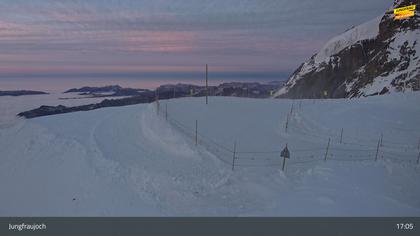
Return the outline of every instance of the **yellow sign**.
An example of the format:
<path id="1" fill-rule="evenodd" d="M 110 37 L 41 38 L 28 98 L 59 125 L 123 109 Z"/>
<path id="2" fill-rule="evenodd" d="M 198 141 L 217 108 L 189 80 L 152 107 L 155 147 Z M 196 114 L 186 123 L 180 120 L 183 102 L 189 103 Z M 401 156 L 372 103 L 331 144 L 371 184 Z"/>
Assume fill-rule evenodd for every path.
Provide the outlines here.
<path id="1" fill-rule="evenodd" d="M 396 17 L 394 19 L 398 20 L 399 19 L 403 19 L 408 18 L 414 16 L 414 11 L 407 11 L 409 12 L 405 12 L 404 14 L 399 14 L 394 16 Z"/>
<path id="2" fill-rule="evenodd" d="M 395 15 L 400 14 L 404 13 L 402 12 L 410 11 L 414 11 L 416 9 L 416 5 L 411 5 L 409 6 L 397 8 L 394 9 L 394 13 Z"/>
<path id="3" fill-rule="evenodd" d="M 416 8 L 416 5 L 409 5 L 411 6 L 402 7 L 394 9 L 394 15 L 395 15 L 394 19 L 398 20 L 399 19 L 405 19 L 414 16 L 414 12 Z"/>

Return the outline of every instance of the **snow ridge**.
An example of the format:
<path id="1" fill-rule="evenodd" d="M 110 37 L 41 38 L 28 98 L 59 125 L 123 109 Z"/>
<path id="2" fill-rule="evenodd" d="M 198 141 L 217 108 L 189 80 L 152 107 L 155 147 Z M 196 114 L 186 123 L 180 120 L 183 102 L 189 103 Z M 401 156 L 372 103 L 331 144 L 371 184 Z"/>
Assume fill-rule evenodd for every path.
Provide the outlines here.
<path id="1" fill-rule="evenodd" d="M 315 64 L 319 64 L 327 61 L 331 58 L 330 57 L 338 53 L 344 49 L 350 46 L 355 44 L 360 41 L 371 39 L 373 39 L 377 37 L 379 33 L 379 24 L 382 18 L 382 15 L 373 19 L 358 26 L 352 28 L 348 30 L 344 33 L 329 40 L 323 47 L 316 55 L 314 59 Z"/>

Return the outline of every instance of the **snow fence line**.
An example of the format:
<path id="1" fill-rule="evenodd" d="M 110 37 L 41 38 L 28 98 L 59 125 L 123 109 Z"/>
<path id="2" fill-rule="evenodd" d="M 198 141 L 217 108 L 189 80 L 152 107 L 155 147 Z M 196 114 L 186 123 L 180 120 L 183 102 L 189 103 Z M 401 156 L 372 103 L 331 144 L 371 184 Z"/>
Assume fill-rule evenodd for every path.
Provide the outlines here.
<path id="1" fill-rule="evenodd" d="M 351 142 L 346 142 L 342 141 L 343 129 L 339 138 L 335 135 L 322 135 L 299 131 L 303 134 L 321 139 L 329 140 L 325 147 L 302 149 L 292 149 L 293 157 L 287 161 L 287 165 L 295 165 L 319 162 L 321 161 L 356 162 L 367 162 L 371 161 L 375 162 L 379 159 L 384 159 L 399 163 L 420 164 L 420 144 L 416 147 L 395 142 L 384 142 L 382 136 L 379 138 L 375 149 L 365 143 Z M 192 129 L 185 124 L 168 114 L 167 102 L 164 109 L 161 108 L 160 100 L 155 100 L 156 115 L 170 124 L 171 126 L 194 142 L 195 146 L 202 146 L 206 149 L 211 152 L 220 160 L 226 164 L 231 165 L 233 170 L 237 167 L 278 167 L 283 166 L 283 171 L 286 159 L 280 155 L 284 149 L 270 150 L 242 151 L 237 150 L 236 145 L 236 140 L 231 143 L 235 143 L 232 148 L 226 146 L 220 143 L 198 131 L 198 120 L 195 121 L 195 129 Z M 412 148 L 419 154 L 415 155 L 411 155 L 394 152 L 397 147 L 407 151 L 407 148 Z M 290 118 L 294 111 L 293 103 L 289 114 L 288 112 L 285 128 L 285 133 L 289 128 Z M 330 146 L 332 142 L 342 145 L 352 146 L 358 148 L 334 147 Z M 361 152 L 356 156 L 353 152 Z M 335 140 L 330 138 L 335 136 Z"/>

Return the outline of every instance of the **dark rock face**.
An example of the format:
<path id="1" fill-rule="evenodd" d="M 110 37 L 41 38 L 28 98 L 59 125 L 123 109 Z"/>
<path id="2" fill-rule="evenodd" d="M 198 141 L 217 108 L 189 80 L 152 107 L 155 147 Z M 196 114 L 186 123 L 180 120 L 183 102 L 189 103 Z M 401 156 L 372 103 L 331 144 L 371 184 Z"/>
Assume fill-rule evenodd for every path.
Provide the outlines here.
<path id="1" fill-rule="evenodd" d="M 395 20 L 392 8 L 381 17 L 377 25 L 378 34 L 373 38 L 358 40 L 345 47 L 341 50 L 327 57 L 325 61 L 318 63 L 315 59 L 318 55 L 313 56 L 296 70 L 289 79 L 285 87 L 276 93 L 276 97 L 299 98 L 339 98 L 378 95 L 406 90 L 420 90 L 420 57 L 419 42 L 420 34 L 419 30 L 420 18 L 418 11 L 415 16 L 404 20 Z M 351 29 L 342 36 L 349 37 L 362 31 L 363 25 Z M 396 2 L 394 8 L 418 3 L 418 1 L 410 0 Z"/>
<path id="2" fill-rule="evenodd" d="M 32 118 L 51 115 L 66 113 L 81 111 L 86 111 L 93 110 L 106 107 L 111 107 L 132 105 L 136 104 L 153 102 L 155 99 L 155 92 L 146 92 L 140 96 L 135 96 L 127 98 L 117 99 L 106 99 L 99 103 L 72 107 L 67 107 L 62 105 L 54 106 L 42 106 L 36 109 L 35 109 L 17 114 L 19 116 L 27 118 Z"/>
<path id="3" fill-rule="evenodd" d="M 23 90 L 18 90 L 14 91 L 0 91 L 0 96 L 16 96 L 33 95 L 40 95 L 47 94 L 49 93 L 39 91 Z"/>

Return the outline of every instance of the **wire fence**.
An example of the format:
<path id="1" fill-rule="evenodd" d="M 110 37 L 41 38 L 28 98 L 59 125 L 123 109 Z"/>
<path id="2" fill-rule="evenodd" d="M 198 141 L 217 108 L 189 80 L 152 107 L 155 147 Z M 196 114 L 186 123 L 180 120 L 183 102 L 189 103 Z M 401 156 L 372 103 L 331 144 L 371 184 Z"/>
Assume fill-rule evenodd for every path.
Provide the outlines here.
<path id="1" fill-rule="evenodd" d="M 298 133 L 306 136 L 313 137 L 334 143 L 333 147 L 326 143 L 325 147 L 291 149 L 292 157 L 287 160 L 287 166 L 299 165 L 326 161 L 343 162 L 373 162 L 381 159 L 385 159 L 394 162 L 414 164 L 419 164 L 420 154 L 420 148 L 412 145 L 390 141 L 383 141 L 382 138 L 378 141 L 376 145 L 369 145 L 364 138 L 363 143 L 344 141 L 339 136 L 330 134 L 323 135 L 310 133 L 299 129 Z M 263 150 L 238 150 L 235 145 L 229 147 L 204 134 L 198 130 L 197 123 L 195 129 L 180 121 L 168 113 L 167 104 L 165 109 L 161 109 L 158 100 L 156 110 L 159 117 L 166 120 L 171 126 L 191 140 L 195 145 L 204 147 L 208 151 L 215 155 L 218 159 L 228 165 L 231 165 L 233 169 L 237 167 L 279 167 L 283 165 L 285 160 L 280 156 L 283 149 Z"/>

